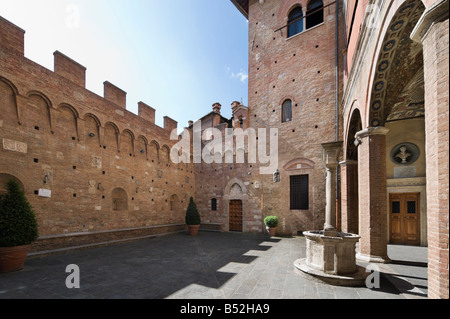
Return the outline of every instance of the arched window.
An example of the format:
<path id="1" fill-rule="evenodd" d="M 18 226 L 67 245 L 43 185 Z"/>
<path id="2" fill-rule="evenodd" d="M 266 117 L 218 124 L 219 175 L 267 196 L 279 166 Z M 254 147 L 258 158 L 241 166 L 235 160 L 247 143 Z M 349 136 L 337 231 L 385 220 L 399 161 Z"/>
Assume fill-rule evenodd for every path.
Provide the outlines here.
<path id="1" fill-rule="evenodd" d="M 289 99 L 284 102 L 283 101 L 282 110 L 282 121 L 283 123 L 292 121 L 292 101 Z"/>
<path id="2" fill-rule="evenodd" d="M 308 5 L 307 10 L 306 25 L 306 29 L 309 29 L 324 22 L 323 2 L 320 0 L 311 0 Z"/>
<path id="3" fill-rule="evenodd" d="M 299 6 L 295 8 L 294 8 L 289 15 L 288 24 L 288 37 L 291 37 L 303 31 L 303 13 L 302 8 L 303 7 Z"/>
<path id="4" fill-rule="evenodd" d="M 217 211 L 217 199 L 215 198 L 214 197 L 211 201 L 211 210 L 213 211 Z"/>

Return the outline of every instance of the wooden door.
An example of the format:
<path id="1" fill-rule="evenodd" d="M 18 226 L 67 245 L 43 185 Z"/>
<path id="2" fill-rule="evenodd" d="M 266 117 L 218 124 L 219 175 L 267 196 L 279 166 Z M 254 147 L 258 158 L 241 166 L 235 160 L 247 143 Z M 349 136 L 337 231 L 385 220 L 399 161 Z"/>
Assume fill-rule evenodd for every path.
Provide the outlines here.
<path id="1" fill-rule="evenodd" d="M 404 194 L 390 194 L 390 241 L 392 244 L 413 245 L 420 245 L 420 207 L 419 205 L 420 193 L 406 193 Z"/>
<path id="2" fill-rule="evenodd" d="M 229 231 L 241 232 L 243 231 L 242 224 L 243 208 L 242 201 L 240 200 L 231 200 L 229 206 Z"/>

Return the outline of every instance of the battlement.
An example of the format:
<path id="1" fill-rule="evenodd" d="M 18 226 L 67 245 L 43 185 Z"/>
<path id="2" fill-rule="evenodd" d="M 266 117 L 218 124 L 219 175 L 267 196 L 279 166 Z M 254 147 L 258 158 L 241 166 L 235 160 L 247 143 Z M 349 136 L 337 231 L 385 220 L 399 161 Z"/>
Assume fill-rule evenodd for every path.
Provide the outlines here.
<path id="1" fill-rule="evenodd" d="M 86 90 L 86 74 L 87 68 L 59 51 L 54 51 L 54 73 L 82 88 Z M 0 16 L 0 48 L 4 51 L 8 51 L 13 55 L 20 57 L 24 57 L 25 37 L 25 31 L 4 18 Z M 104 87 L 103 98 L 114 105 L 126 110 L 127 102 L 127 92 L 116 86 L 108 81 L 103 82 Z M 137 116 L 155 125 L 155 109 L 140 101 L 138 105 L 139 112 Z M 170 131 L 177 128 L 178 123 L 169 117 L 164 117 L 164 129 Z"/>
<path id="2" fill-rule="evenodd" d="M 4 18 L 0 16 L 0 45 L 6 48 L 17 52 L 24 55 L 24 41 L 25 31 Z"/>

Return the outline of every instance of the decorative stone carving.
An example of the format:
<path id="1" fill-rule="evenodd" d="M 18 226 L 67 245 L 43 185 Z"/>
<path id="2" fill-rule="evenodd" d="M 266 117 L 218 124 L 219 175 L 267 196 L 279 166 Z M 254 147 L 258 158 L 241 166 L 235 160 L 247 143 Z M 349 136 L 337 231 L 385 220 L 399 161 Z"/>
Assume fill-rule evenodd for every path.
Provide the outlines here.
<path id="1" fill-rule="evenodd" d="M 405 164 L 407 163 L 407 159 L 412 156 L 412 154 L 408 152 L 407 148 L 408 147 L 404 146 L 400 148 L 400 152 L 394 157 L 399 158 L 401 159 L 403 164 Z"/>
<path id="2" fill-rule="evenodd" d="M 237 196 L 242 195 L 242 188 L 237 184 L 235 184 L 231 187 L 230 192 L 230 196 Z"/>
<path id="3" fill-rule="evenodd" d="M 10 151 L 22 153 L 26 154 L 27 152 L 27 144 L 25 143 L 7 139 L 3 139 L 3 148 Z"/>
<path id="4" fill-rule="evenodd" d="M 417 161 L 420 155 L 420 151 L 418 147 L 415 145 L 411 143 L 401 143 L 392 149 L 390 156 L 391 156 L 391 161 L 396 164 L 399 165 L 405 166 L 406 165 L 410 165 Z"/>

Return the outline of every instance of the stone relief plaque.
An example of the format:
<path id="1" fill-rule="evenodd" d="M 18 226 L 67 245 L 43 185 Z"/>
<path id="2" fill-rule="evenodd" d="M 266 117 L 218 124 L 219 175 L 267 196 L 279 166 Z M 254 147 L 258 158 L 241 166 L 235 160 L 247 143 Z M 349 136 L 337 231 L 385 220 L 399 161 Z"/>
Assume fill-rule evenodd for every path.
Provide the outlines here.
<path id="1" fill-rule="evenodd" d="M 3 139 L 3 148 L 6 150 L 22 153 L 26 154 L 27 152 L 27 144 L 25 143 L 7 139 Z"/>

